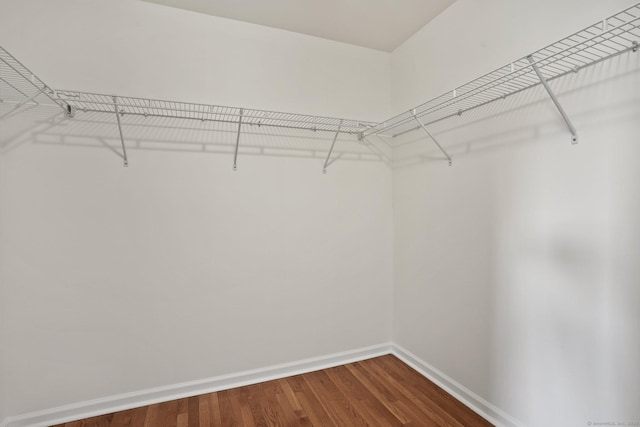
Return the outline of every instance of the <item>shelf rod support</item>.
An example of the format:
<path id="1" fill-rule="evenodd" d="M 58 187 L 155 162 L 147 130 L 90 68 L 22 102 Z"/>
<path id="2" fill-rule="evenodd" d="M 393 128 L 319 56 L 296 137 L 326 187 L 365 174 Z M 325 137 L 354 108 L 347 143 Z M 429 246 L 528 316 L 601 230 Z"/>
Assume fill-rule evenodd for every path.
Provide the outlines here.
<path id="1" fill-rule="evenodd" d="M 570 119 L 554 93 L 548 83 L 546 78 L 542 74 L 531 54 L 527 58 L 533 69 L 553 102 L 560 113 L 568 128 L 572 136 L 571 139 L 572 144 L 577 144 L 578 142 L 577 132 Z"/>
<path id="2" fill-rule="evenodd" d="M 337 130 L 335 134 L 329 151 L 323 167 L 323 174 L 326 174 L 327 166 L 328 168 L 330 158 L 340 132 L 341 127 L 343 123 L 343 120 L 340 120 Z"/>
<path id="3" fill-rule="evenodd" d="M 116 96 L 113 96 L 113 100 L 116 117 L 121 142 L 123 157 L 123 165 L 124 167 L 128 167 L 128 160 L 123 134 L 120 117 L 120 112 L 118 107 L 117 98 Z"/>
<path id="4" fill-rule="evenodd" d="M 243 113 L 243 109 L 240 109 L 239 113 L 238 124 L 236 140 L 235 150 L 234 155 L 234 159 L 233 170 L 237 172 L 237 159 L 238 155 L 239 145 L 241 130 Z"/>
<path id="5" fill-rule="evenodd" d="M 452 164 L 452 159 L 449 155 L 443 148 L 436 139 L 431 133 L 424 125 L 417 116 L 416 113 L 415 109 L 413 109 L 412 112 L 414 118 L 422 129 L 433 141 L 443 154 L 444 154 L 448 161 L 450 167 Z"/>
<path id="6" fill-rule="evenodd" d="M 27 99 L 15 105 L 13 109 L 0 116 L 0 120 L 1 120 L 10 115 L 20 108 L 21 107 L 28 103 L 32 101 L 44 91 L 44 88 L 39 90 L 34 94 Z"/>

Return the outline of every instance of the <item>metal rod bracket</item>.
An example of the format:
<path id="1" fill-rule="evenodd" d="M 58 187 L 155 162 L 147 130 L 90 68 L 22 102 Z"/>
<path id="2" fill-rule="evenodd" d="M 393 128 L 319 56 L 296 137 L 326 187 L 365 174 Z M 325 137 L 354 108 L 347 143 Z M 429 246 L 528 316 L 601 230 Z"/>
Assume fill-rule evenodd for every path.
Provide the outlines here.
<path id="1" fill-rule="evenodd" d="M 128 160 L 123 134 L 120 117 L 122 113 L 118 108 L 117 97 L 113 96 L 113 100 L 115 112 L 121 143 L 122 150 L 123 154 L 123 166 L 128 168 Z"/>
<path id="2" fill-rule="evenodd" d="M 323 174 L 326 174 L 327 166 L 328 168 L 330 158 L 335 145 L 342 126 L 343 120 L 340 120 L 337 130 L 335 134 L 329 151 L 323 167 Z"/>
<path id="3" fill-rule="evenodd" d="M 445 156 L 448 161 L 449 166 L 452 166 L 452 159 L 449 155 L 443 148 L 436 139 L 431 133 L 424 125 L 419 119 L 416 114 L 416 110 L 414 109 L 413 108 L 412 113 L 414 118 L 419 125 L 419 126 L 433 141 L 440 150 Z"/>
<path id="4" fill-rule="evenodd" d="M 578 142 L 577 132 L 571 121 L 569 117 L 560 103 L 555 94 L 549 85 L 546 79 L 542 74 L 532 55 L 528 55 L 527 59 L 550 97 L 553 102 L 560 113 L 568 128 L 571 134 L 571 144 L 577 144 Z"/>
<path id="5" fill-rule="evenodd" d="M 236 143 L 235 147 L 234 158 L 233 171 L 237 171 L 237 161 L 239 145 L 241 131 L 243 112 L 245 111 L 241 108 L 239 112 L 238 125 L 236 139 Z"/>
<path id="6" fill-rule="evenodd" d="M 633 52 L 637 52 L 638 50 L 638 45 L 639 45 L 637 41 L 633 41 L 632 44 L 632 50 Z"/>

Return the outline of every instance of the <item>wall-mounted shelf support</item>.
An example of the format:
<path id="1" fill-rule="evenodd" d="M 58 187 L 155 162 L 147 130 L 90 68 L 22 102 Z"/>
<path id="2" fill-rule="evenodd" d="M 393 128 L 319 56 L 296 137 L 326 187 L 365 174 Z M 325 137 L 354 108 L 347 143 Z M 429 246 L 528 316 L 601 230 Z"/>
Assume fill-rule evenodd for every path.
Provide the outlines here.
<path id="1" fill-rule="evenodd" d="M 66 118 L 74 118 L 76 113 L 76 107 L 73 106 L 69 104 L 66 104 L 64 107 L 64 113 Z"/>
<path id="2" fill-rule="evenodd" d="M 542 74 L 531 54 L 527 58 L 533 69 L 553 102 L 560 113 L 568 128 L 572 136 L 571 140 L 572 144 L 577 144 L 578 141 L 577 132 L 570 119 L 549 85 L 546 78 Z"/>
<path id="3" fill-rule="evenodd" d="M 638 45 L 639 45 L 637 41 L 633 41 L 632 44 L 632 50 L 634 53 L 638 52 Z"/>
<path id="4" fill-rule="evenodd" d="M 428 136 L 430 138 L 431 138 L 436 145 L 445 156 L 448 160 L 449 166 L 452 166 L 452 159 L 449 155 L 443 148 L 436 139 L 431 133 L 424 125 L 416 115 L 415 108 L 412 112 L 414 118 L 422 129 Z"/>
<path id="5" fill-rule="evenodd" d="M 340 122 L 338 126 L 338 128 L 335 134 L 329 151 L 323 167 L 323 174 L 326 174 L 327 166 L 328 168 L 330 158 L 335 145 L 342 126 L 343 120 L 340 120 Z"/>
<path id="6" fill-rule="evenodd" d="M 125 145 L 124 140 L 120 116 L 121 112 L 118 106 L 117 97 L 113 95 L 113 101 L 116 118 L 121 142 L 122 149 L 123 165 L 124 167 L 128 167 L 128 159 Z"/>
<path id="7" fill-rule="evenodd" d="M 239 112 L 238 123 L 236 139 L 236 143 L 235 147 L 234 158 L 233 170 L 237 172 L 237 159 L 238 155 L 239 145 L 241 130 L 242 125 L 243 109 L 240 109 Z"/>
<path id="8" fill-rule="evenodd" d="M 7 112 L 0 116 L 0 120 L 1 120 L 10 115 L 23 106 L 28 103 L 33 101 L 36 98 L 43 92 L 44 88 L 39 90 L 34 94 L 28 98 L 16 104 L 13 109 Z"/>

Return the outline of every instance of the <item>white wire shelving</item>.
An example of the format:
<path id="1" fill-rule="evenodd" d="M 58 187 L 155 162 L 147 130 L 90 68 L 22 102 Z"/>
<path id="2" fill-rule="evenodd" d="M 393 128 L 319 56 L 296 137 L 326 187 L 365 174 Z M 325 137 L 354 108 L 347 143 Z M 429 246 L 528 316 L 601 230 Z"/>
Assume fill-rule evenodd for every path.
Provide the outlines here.
<path id="1" fill-rule="evenodd" d="M 334 134 L 333 142 L 323 169 L 325 171 L 338 134 L 360 134 L 365 130 L 377 124 L 373 123 L 346 119 L 233 107 L 130 97 L 115 96 L 66 90 L 57 90 L 56 97 L 69 105 L 74 116 L 77 112 L 90 113 L 96 113 L 115 114 L 120 133 L 125 167 L 128 163 L 124 134 L 122 130 L 121 117 L 127 115 L 156 118 L 184 119 L 205 122 L 212 122 L 232 124 L 237 126 L 237 130 L 233 169 L 237 169 L 238 152 L 242 131 L 248 127 L 255 128 L 274 128 L 304 130 L 312 132 L 330 132 Z"/>
<path id="2" fill-rule="evenodd" d="M 224 106 L 90 93 L 70 90 L 53 90 L 6 50 L 0 46 L 0 120 L 8 119 L 26 112 L 35 107 L 60 107 L 68 119 L 86 113 L 94 118 L 97 114 L 115 117 L 118 128 L 124 165 L 129 166 L 126 148 L 126 132 L 123 116 L 136 116 L 148 118 L 178 119 L 176 122 L 191 120 L 202 122 L 213 122 L 234 125 L 236 130 L 234 160 L 233 169 L 237 168 L 238 151 L 242 132 L 250 127 L 253 132 L 260 128 L 298 130 L 313 132 L 329 132 L 333 138 L 323 168 L 324 172 L 330 163 L 331 157 L 338 135 L 361 135 L 363 131 L 376 125 L 376 123 L 348 119 Z"/>
<path id="3" fill-rule="evenodd" d="M 56 97 L 54 90 L 47 85 L 38 77 L 7 51 L 0 46 L 0 149 L 4 151 L 6 147 L 42 122 L 54 116 L 59 116 L 61 112 L 65 115 L 70 111 L 70 106 Z"/>
<path id="4" fill-rule="evenodd" d="M 242 131 L 248 127 L 255 128 L 271 128 L 303 130 L 313 132 L 333 132 L 333 141 L 323 168 L 325 172 L 338 134 L 361 135 L 363 131 L 376 125 L 375 123 L 346 119 L 234 107 L 129 97 L 107 95 L 66 90 L 59 90 L 55 92 L 57 99 L 69 105 L 72 116 L 79 113 L 104 113 L 116 116 L 122 144 L 124 163 L 127 167 L 128 162 L 121 121 L 121 116 L 130 115 L 143 117 L 191 120 L 231 124 L 237 126 L 233 170 L 237 169 L 238 152 Z"/>
<path id="5" fill-rule="evenodd" d="M 374 135 L 395 137 L 421 129 L 435 142 L 451 164 L 451 158 L 428 130 L 428 125 L 457 116 L 540 85 L 544 86 L 563 118 L 571 134 L 572 143 L 577 143 L 577 132 L 569 117 L 549 86 L 548 82 L 630 51 L 637 52 L 640 39 L 640 2 L 616 14 L 537 51 L 460 86 L 364 131 L 363 137 Z"/>
<path id="6" fill-rule="evenodd" d="M 249 126 L 282 128 L 315 131 L 338 132 L 348 134 L 356 134 L 377 124 L 362 121 L 280 112 L 234 107 L 191 103 L 89 93 L 65 90 L 57 90 L 58 99 L 65 101 L 77 111 L 100 113 L 114 113 L 116 105 L 121 115 L 136 115 L 146 117 L 155 117 L 209 121 L 247 125 Z"/>
<path id="7" fill-rule="evenodd" d="M 69 112 L 69 106 L 62 100 L 57 97 L 54 90 L 49 87 L 39 78 L 8 52 L 0 46 L 0 120 L 7 118 L 13 115 L 18 114 L 25 109 L 43 104 L 54 104 L 60 107 L 65 112 Z"/>
<path id="8" fill-rule="evenodd" d="M 126 127 L 123 123 L 123 117 L 147 117 L 223 123 L 234 128 L 235 136 L 234 171 L 237 165 L 238 149 L 242 132 L 249 128 L 254 132 L 260 129 L 289 129 L 313 132 L 329 132 L 332 139 L 323 168 L 324 173 L 331 162 L 332 151 L 340 134 L 356 135 L 360 141 L 371 136 L 395 137 L 421 129 L 432 139 L 451 165 L 452 159 L 427 128 L 431 124 L 454 117 L 541 85 L 545 88 L 569 129 L 573 144 L 578 140 L 577 131 L 548 83 L 553 80 L 630 51 L 637 52 L 640 39 L 640 3 L 537 51 L 460 86 L 381 123 L 244 108 L 89 93 L 70 90 L 53 90 L 4 49 L 0 46 L 0 120 L 6 120 L 27 110 L 42 105 L 61 109 L 64 115 L 71 119 L 80 114 L 105 115 L 115 118 L 121 143 L 122 157 L 126 166 L 128 162 L 126 150 Z"/>

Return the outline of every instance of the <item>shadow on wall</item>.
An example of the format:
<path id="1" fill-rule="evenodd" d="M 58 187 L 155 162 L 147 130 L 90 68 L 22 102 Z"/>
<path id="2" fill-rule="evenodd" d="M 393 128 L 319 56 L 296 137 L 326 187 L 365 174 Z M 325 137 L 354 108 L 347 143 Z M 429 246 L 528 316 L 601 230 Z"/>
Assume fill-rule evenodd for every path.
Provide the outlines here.
<path id="1" fill-rule="evenodd" d="M 406 319 L 398 327 L 415 329 L 401 337 L 437 368 L 531 427 L 572 426 L 640 422 L 640 211 L 640 143 L 640 54 L 629 53 L 557 80 L 551 84 L 578 131 L 579 145 L 570 145 L 570 133 L 543 89 L 539 87 L 456 118 L 431 125 L 432 132 L 453 158 L 453 167 L 427 137 L 416 131 L 397 138 L 391 144 L 394 148 L 394 203 L 396 207 L 396 236 L 400 261 L 396 263 L 400 299 L 395 312 Z M 422 312 L 420 320 L 402 313 Z M 436 322 L 438 326 L 421 325 Z"/>
<path id="2" fill-rule="evenodd" d="M 66 118 L 58 107 L 41 105 L 21 109 L 5 118 L 0 129 L 0 154 L 5 154 L 26 143 L 102 149 L 123 159 L 120 135 L 114 114 L 77 111 L 75 118 Z M 234 155 L 237 135 L 237 124 L 161 117 L 145 117 L 125 114 L 121 118 L 125 147 L 128 153 L 138 150 L 153 151 L 166 151 Z M 278 128 L 245 124 L 240 134 L 239 156 L 268 156 L 318 159 L 322 165 L 327 156 L 335 134 L 331 132 Z M 328 165 L 340 160 L 390 163 L 391 148 L 382 140 L 374 141 L 358 141 L 355 135 L 339 134 Z M 135 164 L 135 154 L 128 159 Z"/>

